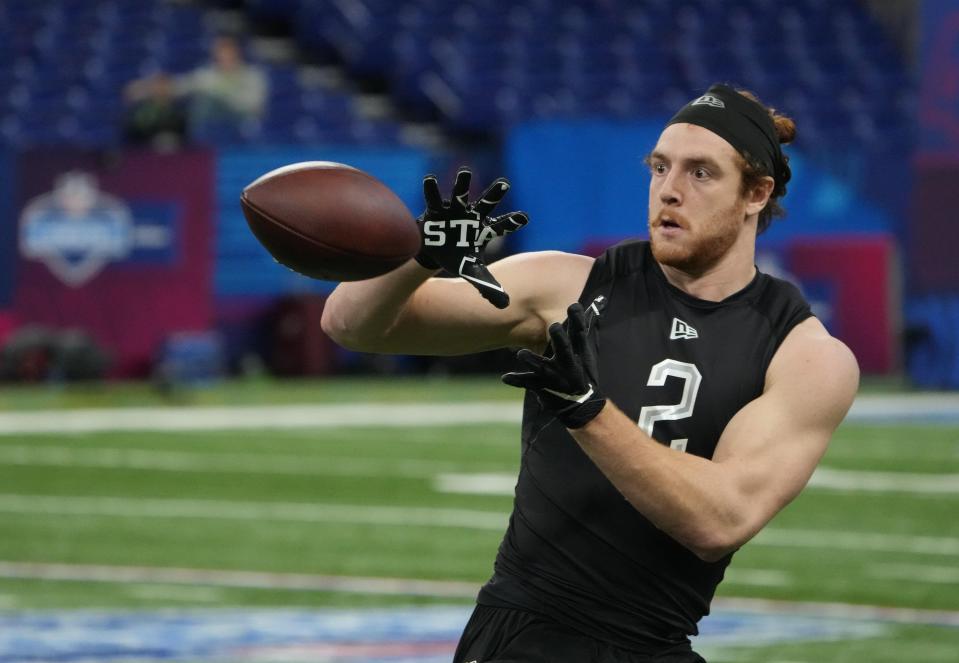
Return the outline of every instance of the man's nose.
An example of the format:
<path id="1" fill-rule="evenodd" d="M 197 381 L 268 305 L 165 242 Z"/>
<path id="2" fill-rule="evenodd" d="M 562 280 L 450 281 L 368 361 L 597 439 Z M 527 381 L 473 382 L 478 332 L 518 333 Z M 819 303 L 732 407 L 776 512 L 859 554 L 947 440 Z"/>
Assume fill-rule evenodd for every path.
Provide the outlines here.
<path id="1" fill-rule="evenodd" d="M 680 203 L 682 199 L 681 193 L 677 179 L 678 176 L 675 171 L 671 171 L 664 177 L 659 193 L 660 200 L 663 204 L 670 205 L 675 205 Z"/>

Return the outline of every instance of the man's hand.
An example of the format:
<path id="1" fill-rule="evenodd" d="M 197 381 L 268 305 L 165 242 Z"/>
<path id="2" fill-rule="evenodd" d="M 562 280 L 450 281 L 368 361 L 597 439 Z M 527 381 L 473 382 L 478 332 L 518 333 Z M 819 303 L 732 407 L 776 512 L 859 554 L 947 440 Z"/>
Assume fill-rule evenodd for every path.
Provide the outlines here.
<path id="1" fill-rule="evenodd" d="M 422 247 L 415 260 L 428 269 L 444 269 L 471 282 L 485 299 L 501 310 L 509 305 L 509 296 L 489 271 L 485 263 L 483 252 L 486 246 L 493 238 L 513 232 L 526 225 L 528 218 L 524 212 L 513 212 L 493 218 L 488 216 L 509 190 L 509 183 L 503 178 L 495 180 L 476 203 L 467 202 L 472 172 L 462 167 L 457 174 L 450 200 L 443 200 L 435 175 L 424 177 L 424 194 L 427 208 L 417 221 L 421 231 Z"/>
<path id="2" fill-rule="evenodd" d="M 588 328 L 583 308 L 578 302 L 568 308 L 567 330 L 559 323 L 553 323 L 548 330 L 554 354 L 548 359 L 523 348 L 517 354 L 517 359 L 526 366 L 528 370 L 508 373 L 501 377 L 507 385 L 533 390 L 544 409 L 551 411 L 568 429 L 580 428 L 597 416 L 605 405 L 606 399 L 599 391 L 597 370 L 595 354 L 588 341 Z"/>

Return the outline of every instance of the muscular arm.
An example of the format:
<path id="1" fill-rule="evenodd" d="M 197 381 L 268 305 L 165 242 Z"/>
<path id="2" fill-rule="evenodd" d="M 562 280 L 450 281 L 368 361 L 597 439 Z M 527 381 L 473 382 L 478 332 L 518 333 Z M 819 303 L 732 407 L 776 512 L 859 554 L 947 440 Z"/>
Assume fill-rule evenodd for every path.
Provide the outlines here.
<path id="1" fill-rule="evenodd" d="M 431 278 L 433 273 L 412 260 L 386 275 L 367 280 L 339 284 L 328 300 L 321 320 L 324 331 L 339 344 L 352 349 L 369 352 L 435 355 L 452 355 L 510 346 L 543 349 L 548 325 L 565 317 L 565 307 L 579 297 L 593 263 L 593 258 L 557 252 L 538 252 L 511 256 L 491 265 L 490 271 L 512 297 L 507 309 L 497 309 L 481 297 L 472 286 L 461 279 Z"/>
<path id="2" fill-rule="evenodd" d="M 769 369 L 764 394 L 740 410 L 725 428 L 711 460 L 679 452 L 654 441 L 610 402 L 591 423 L 570 432 L 578 443 L 630 503 L 657 526 L 705 560 L 714 561 L 738 548 L 752 537 L 803 489 L 826 449 L 831 436 L 850 407 L 858 385 L 858 368 L 852 354 L 843 344 L 829 336 L 818 320 L 810 319 L 795 327 L 777 352 Z"/>

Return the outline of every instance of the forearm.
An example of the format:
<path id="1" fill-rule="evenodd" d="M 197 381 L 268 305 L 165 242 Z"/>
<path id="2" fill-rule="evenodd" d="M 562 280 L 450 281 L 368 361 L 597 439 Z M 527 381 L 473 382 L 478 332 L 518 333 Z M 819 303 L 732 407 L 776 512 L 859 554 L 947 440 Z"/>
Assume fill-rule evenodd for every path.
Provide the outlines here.
<path id="1" fill-rule="evenodd" d="M 609 401 L 602 412 L 585 426 L 570 431 L 573 437 L 597 466 L 633 506 L 659 528 L 704 559 L 716 560 L 737 547 L 745 526 L 743 502 L 718 464 L 709 460 L 673 450 L 652 439 Z"/>
<path id="2" fill-rule="evenodd" d="M 358 350 L 375 351 L 386 339 L 402 313 L 413 293 L 436 272 L 424 268 L 413 259 L 386 274 L 371 279 L 340 283 L 326 301 L 322 318 L 322 327 L 325 333 L 342 346 Z"/>

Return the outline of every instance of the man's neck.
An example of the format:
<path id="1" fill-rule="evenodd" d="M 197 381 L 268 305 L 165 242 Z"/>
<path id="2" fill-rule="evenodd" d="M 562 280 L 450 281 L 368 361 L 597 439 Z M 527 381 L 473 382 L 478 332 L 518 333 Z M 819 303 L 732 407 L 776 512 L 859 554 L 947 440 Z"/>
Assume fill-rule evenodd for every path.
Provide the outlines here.
<path id="1" fill-rule="evenodd" d="M 755 262 L 755 241 L 743 242 L 741 237 L 717 263 L 701 273 L 692 274 L 668 265 L 659 264 L 669 283 L 698 299 L 716 302 L 721 301 L 745 288 L 753 279 L 756 273 Z"/>

